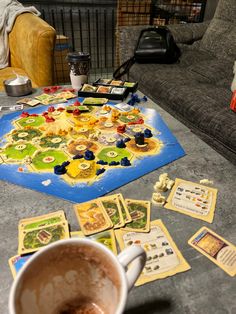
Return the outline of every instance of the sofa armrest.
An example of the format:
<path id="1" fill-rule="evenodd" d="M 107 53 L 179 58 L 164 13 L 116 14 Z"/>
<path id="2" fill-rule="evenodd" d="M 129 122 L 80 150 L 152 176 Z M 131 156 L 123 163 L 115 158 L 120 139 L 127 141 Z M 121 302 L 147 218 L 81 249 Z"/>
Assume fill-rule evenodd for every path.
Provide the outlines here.
<path id="1" fill-rule="evenodd" d="M 196 23 L 178 24 L 168 25 L 168 28 L 171 32 L 177 44 L 178 43 L 189 44 L 193 43 L 193 42 L 201 39 L 206 31 L 208 26 L 209 26 L 210 21 L 205 21 L 201 23 Z"/>
<path id="2" fill-rule="evenodd" d="M 23 13 L 17 17 L 13 28 L 9 36 L 10 58 L 10 66 L 24 69 L 28 76 L 35 82 L 37 86 L 44 86 L 53 84 L 53 56 L 55 43 L 56 33 L 53 28 L 40 18 L 30 13 Z"/>
<path id="3" fill-rule="evenodd" d="M 116 35 L 117 35 L 118 57 L 120 64 L 127 60 L 133 56 L 135 47 L 141 30 L 153 26 L 147 25 L 137 26 L 124 26 L 119 28 Z M 169 25 L 168 27 L 172 33 L 176 43 L 183 43 L 190 44 L 202 38 L 210 22 L 206 21 L 207 22 L 197 23 L 181 24 Z"/>

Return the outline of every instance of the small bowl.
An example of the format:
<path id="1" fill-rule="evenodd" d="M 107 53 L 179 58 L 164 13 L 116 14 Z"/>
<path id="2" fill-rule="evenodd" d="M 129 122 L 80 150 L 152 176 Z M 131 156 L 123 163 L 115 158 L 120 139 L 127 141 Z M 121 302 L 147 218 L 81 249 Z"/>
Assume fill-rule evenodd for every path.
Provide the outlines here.
<path id="1" fill-rule="evenodd" d="M 31 93 L 32 93 L 32 86 L 31 81 L 29 78 L 26 83 L 18 85 L 9 85 L 10 82 L 16 79 L 14 78 L 15 79 L 10 79 L 6 80 L 3 82 L 6 93 L 8 96 L 12 96 L 17 97 L 27 95 Z"/>

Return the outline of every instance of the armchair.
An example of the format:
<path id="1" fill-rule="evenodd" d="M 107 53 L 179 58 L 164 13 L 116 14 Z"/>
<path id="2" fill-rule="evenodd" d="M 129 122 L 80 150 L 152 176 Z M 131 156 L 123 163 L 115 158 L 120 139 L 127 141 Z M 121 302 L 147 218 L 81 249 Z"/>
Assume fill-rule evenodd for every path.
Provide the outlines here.
<path id="1" fill-rule="evenodd" d="M 28 76 L 32 81 L 33 87 L 44 86 L 53 84 L 53 56 L 56 33 L 54 29 L 39 17 L 30 13 L 23 13 L 16 18 L 13 28 L 9 35 L 9 46 L 10 50 L 9 59 L 9 66 L 3 69 L 0 69 L 0 90 L 3 90 L 3 80 L 14 77 L 14 71 L 18 74 Z"/>

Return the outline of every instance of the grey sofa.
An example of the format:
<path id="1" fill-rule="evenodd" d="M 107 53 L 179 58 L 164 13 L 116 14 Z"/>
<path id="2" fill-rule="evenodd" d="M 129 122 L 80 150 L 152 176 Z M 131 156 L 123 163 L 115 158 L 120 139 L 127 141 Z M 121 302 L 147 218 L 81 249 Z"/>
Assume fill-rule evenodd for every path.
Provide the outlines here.
<path id="1" fill-rule="evenodd" d="M 230 88 L 233 77 L 233 66 L 236 59 L 236 0 L 220 0 L 213 18 L 210 22 L 206 22 L 195 24 L 188 24 L 170 25 L 169 27 L 178 45 L 181 49 L 182 53 L 179 63 L 169 65 L 161 64 L 134 64 L 130 71 L 129 79 L 139 82 L 139 89 L 145 94 L 150 97 L 175 117 L 186 125 L 194 132 L 220 153 L 236 165 L 236 113 L 230 110 L 229 106 L 232 94 Z M 145 26 L 129 26 L 121 28 L 117 34 L 120 47 L 120 61 L 123 62 L 133 55 L 134 48 L 141 29 L 145 28 Z"/>

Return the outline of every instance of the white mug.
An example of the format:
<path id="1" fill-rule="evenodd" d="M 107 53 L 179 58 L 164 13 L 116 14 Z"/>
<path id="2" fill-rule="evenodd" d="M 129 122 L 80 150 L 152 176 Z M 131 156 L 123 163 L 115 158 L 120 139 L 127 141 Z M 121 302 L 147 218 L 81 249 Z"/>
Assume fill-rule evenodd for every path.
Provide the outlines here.
<path id="1" fill-rule="evenodd" d="M 84 313 L 83 310 L 91 311 L 88 313 L 120 314 L 124 312 L 128 293 L 141 273 L 146 261 L 146 252 L 139 246 L 131 246 L 120 253 L 117 257 L 107 248 L 102 244 L 86 239 L 69 239 L 55 242 L 41 249 L 31 257 L 19 272 L 11 288 L 9 300 L 9 308 L 10 314 L 48 314 L 71 313 Z M 131 263 L 129 270 L 127 267 Z"/>

